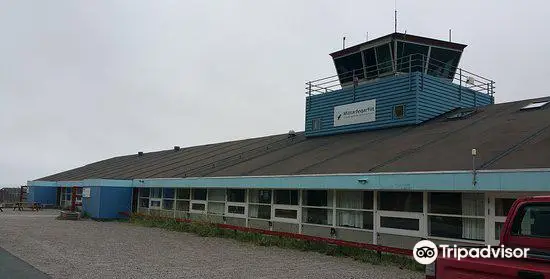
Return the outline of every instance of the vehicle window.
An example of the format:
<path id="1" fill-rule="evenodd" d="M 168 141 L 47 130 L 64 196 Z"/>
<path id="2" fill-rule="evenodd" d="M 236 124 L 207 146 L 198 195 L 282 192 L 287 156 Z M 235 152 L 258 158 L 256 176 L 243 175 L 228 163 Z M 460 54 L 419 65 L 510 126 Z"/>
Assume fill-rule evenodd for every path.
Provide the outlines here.
<path id="1" fill-rule="evenodd" d="M 543 238 L 550 238 L 550 204 L 542 203 L 538 204 L 527 205 L 522 208 L 514 221 L 512 228 L 512 234 L 515 235 L 532 237 Z"/>

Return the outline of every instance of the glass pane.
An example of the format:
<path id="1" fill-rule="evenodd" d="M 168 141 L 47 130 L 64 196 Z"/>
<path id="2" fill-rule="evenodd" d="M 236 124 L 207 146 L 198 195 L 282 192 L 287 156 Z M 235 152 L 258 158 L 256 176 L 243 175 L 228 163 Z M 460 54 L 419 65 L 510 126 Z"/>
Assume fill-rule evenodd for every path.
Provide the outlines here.
<path id="1" fill-rule="evenodd" d="M 177 201 L 176 204 L 176 210 L 181 211 L 189 211 L 189 201 Z"/>
<path id="2" fill-rule="evenodd" d="M 396 211 L 417 212 L 423 212 L 423 194 L 418 192 L 380 192 L 379 205 L 380 210 Z"/>
<path id="3" fill-rule="evenodd" d="M 452 79 L 456 71 L 461 53 L 453 50 L 443 49 L 436 47 L 432 46 L 430 54 L 428 70 L 428 74 L 441 77 Z"/>
<path id="4" fill-rule="evenodd" d="M 225 201 L 225 189 L 208 189 L 208 200 L 211 201 Z"/>
<path id="5" fill-rule="evenodd" d="M 372 79 L 377 77 L 378 76 L 377 65 L 376 57 L 375 53 L 374 48 L 370 48 L 363 51 L 363 55 L 365 68 L 367 79 Z"/>
<path id="6" fill-rule="evenodd" d="M 304 193 L 303 198 L 304 198 L 303 202 L 305 205 L 314 206 L 328 206 L 328 191 L 326 190 L 306 190 Z M 332 200 L 330 205 L 331 207 L 332 205 Z"/>
<path id="7" fill-rule="evenodd" d="M 513 198 L 495 198 L 495 215 L 498 216 L 507 216 L 510 209 L 512 205 L 515 201 L 517 199 Z"/>
<path id="8" fill-rule="evenodd" d="M 148 208 L 149 206 L 149 199 L 147 198 L 140 198 L 139 201 L 139 207 Z"/>
<path id="9" fill-rule="evenodd" d="M 149 197 L 150 190 L 148 189 L 150 188 L 140 188 L 139 191 L 139 196 L 142 197 Z"/>
<path id="10" fill-rule="evenodd" d="M 249 205 L 249 217 L 254 218 L 267 219 L 271 219 L 271 206 L 267 205 Z"/>
<path id="11" fill-rule="evenodd" d="M 196 200 L 206 200 L 207 194 L 207 190 L 205 189 L 193 189 L 192 191 L 193 195 L 193 199 Z"/>
<path id="12" fill-rule="evenodd" d="M 361 53 L 354 53 L 356 54 L 351 54 L 334 60 L 335 66 L 340 79 L 340 83 L 345 83 L 352 82 L 354 73 L 359 79 L 363 79 L 363 67 Z"/>
<path id="13" fill-rule="evenodd" d="M 173 199 L 174 197 L 174 188 L 163 188 L 163 198 L 168 198 Z"/>
<path id="14" fill-rule="evenodd" d="M 348 227 L 364 229 L 373 229 L 373 213 L 371 212 L 354 211 L 348 210 L 336 210 L 337 226 L 344 227 Z"/>
<path id="15" fill-rule="evenodd" d="M 190 197 L 190 189 L 184 188 L 178 188 L 177 191 L 177 199 L 189 199 Z"/>
<path id="16" fill-rule="evenodd" d="M 417 219 L 408 218 L 390 217 L 380 217 L 380 225 L 381 227 L 407 230 L 413 230 L 418 231 L 419 229 L 419 220 Z"/>
<path id="17" fill-rule="evenodd" d="M 429 216 L 429 235 L 432 236 L 460 239 L 477 240 L 484 240 L 484 219 L 480 219 L 455 217 Z"/>
<path id="18" fill-rule="evenodd" d="M 246 190 L 244 189 L 228 189 L 227 192 L 227 197 L 228 201 L 233 202 L 245 202 Z"/>
<path id="19" fill-rule="evenodd" d="M 151 207 L 160 207 L 161 203 L 161 201 L 159 200 L 154 200 L 152 201 L 151 202 Z"/>
<path id="20" fill-rule="evenodd" d="M 298 190 L 275 190 L 275 203 L 277 204 L 294 205 L 298 205 Z"/>
<path id="21" fill-rule="evenodd" d="M 263 203 L 270 204 L 271 202 L 271 190 L 263 190 L 251 189 L 249 190 L 250 198 L 250 203 Z"/>
<path id="22" fill-rule="evenodd" d="M 495 222 L 495 240 L 500 240 L 500 233 L 502 228 L 504 224 L 505 223 L 499 222 Z"/>
<path id="23" fill-rule="evenodd" d="M 244 214 L 245 212 L 245 207 L 243 206 L 228 206 L 228 213 L 237 214 Z"/>
<path id="24" fill-rule="evenodd" d="M 473 193 L 456 193 L 434 192 L 429 194 L 428 198 L 429 210 L 430 213 L 448 214 L 475 216 L 484 216 L 485 200 L 483 194 Z"/>
<path id="25" fill-rule="evenodd" d="M 515 235 L 539 238 L 550 238 L 550 204 L 544 204 L 539 204 L 527 205 L 520 209 L 519 213 L 515 219 L 512 228 L 512 233 Z"/>
<path id="26" fill-rule="evenodd" d="M 399 72 L 409 72 L 409 66 L 411 72 L 420 71 L 424 70 L 423 65 L 427 58 L 429 47 L 427 46 L 406 42 L 397 42 L 397 53 L 398 61 L 397 61 Z"/>
<path id="27" fill-rule="evenodd" d="M 193 203 L 192 205 L 192 209 L 194 210 L 203 211 L 205 210 L 205 204 L 197 203 Z"/>
<path id="28" fill-rule="evenodd" d="M 336 207 L 339 208 L 363 209 L 373 209 L 373 191 L 346 191 L 336 190 Z"/>
<path id="29" fill-rule="evenodd" d="M 163 209 L 168 210 L 173 210 L 174 202 L 173 200 L 168 200 L 164 199 L 162 205 L 163 205 Z"/>
<path id="30" fill-rule="evenodd" d="M 376 54 L 378 65 L 378 71 L 379 75 L 383 75 L 385 73 L 393 72 L 392 57 L 390 48 L 389 44 L 387 44 L 376 47 Z"/>
<path id="31" fill-rule="evenodd" d="M 297 219 L 297 210 L 281 209 L 275 209 L 275 217 L 280 218 Z"/>
<path id="32" fill-rule="evenodd" d="M 208 213 L 215 214 L 224 214 L 225 210 L 225 204 L 223 203 L 217 203 L 209 202 L 208 205 Z"/>
<path id="33" fill-rule="evenodd" d="M 150 192 L 151 198 L 161 198 L 162 194 L 162 189 L 160 188 L 151 188 Z"/>
<path id="34" fill-rule="evenodd" d="M 302 219 L 304 223 L 318 224 L 325 225 L 332 225 L 332 216 L 332 210 L 328 209 L 312 208 L 303 208 L 302 213 Z"/>

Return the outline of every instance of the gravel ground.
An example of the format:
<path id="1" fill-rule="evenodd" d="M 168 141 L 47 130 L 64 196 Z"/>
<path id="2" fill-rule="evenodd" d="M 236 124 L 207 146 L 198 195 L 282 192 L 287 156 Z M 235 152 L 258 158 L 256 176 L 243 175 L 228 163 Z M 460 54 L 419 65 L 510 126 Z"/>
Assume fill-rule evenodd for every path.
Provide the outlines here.
<path id="1" fill-rule="evenodd" d="M 55 278 L 225 278 L 348 278 L 423 278 L 421 273 L 404 270 L 394 267 L 369 265 L 344 258 L 332 257 L 316 253 L 257 246 L 227 239 L 198 237 L 190 234 L 143 227 L 126 223 L 85 221 L 70 221 L 54 220 L 59 211 L 47 210 L 39 212 L 15 212 L 8 210 L 0 213 L 0 246 L 16 256 Z"/>

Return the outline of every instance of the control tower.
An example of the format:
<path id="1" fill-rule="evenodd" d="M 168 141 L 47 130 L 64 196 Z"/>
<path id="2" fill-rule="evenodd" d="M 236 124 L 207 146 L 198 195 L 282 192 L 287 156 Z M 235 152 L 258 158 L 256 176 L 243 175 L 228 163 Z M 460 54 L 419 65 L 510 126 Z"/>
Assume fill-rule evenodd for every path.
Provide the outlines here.
<path id="1" fill-rule="evenodd" d="M 337 75 L 306 82 L 306 125 L 305 130 L 307 136 L 316 136 L 408 125 L 415 125 L 454 110 L 460 110 L 464 113 L 479 107 L 494 103 L 494 81 L 459 68 L 459 62 L 466 45 L 429 38 L 399 33 L 394 33 L 331 53 Z"/>

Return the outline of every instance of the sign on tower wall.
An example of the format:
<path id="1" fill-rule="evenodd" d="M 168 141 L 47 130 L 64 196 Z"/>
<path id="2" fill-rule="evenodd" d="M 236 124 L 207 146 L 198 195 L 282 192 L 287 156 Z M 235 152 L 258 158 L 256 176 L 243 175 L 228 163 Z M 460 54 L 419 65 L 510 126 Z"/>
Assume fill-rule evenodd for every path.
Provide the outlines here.
<path id="1" fill-rule="evenodd" d="M 334 107 L 334 126 L 341 126 L 355 124 L 370 122 L 374 122 L 376 119 L 376 99 L 371 99 L 373 100 L 368 100 Z"/>

